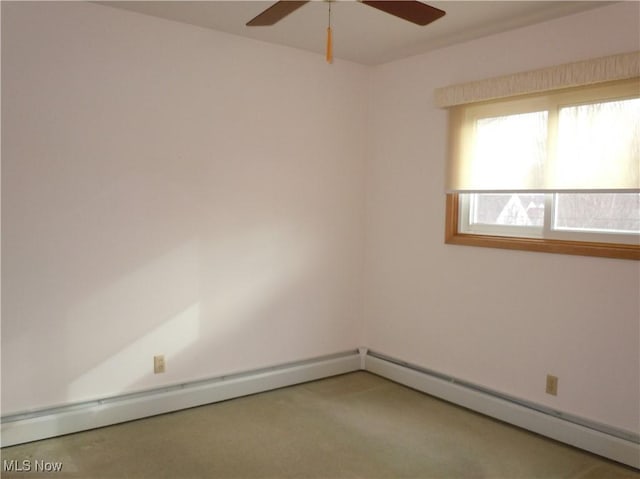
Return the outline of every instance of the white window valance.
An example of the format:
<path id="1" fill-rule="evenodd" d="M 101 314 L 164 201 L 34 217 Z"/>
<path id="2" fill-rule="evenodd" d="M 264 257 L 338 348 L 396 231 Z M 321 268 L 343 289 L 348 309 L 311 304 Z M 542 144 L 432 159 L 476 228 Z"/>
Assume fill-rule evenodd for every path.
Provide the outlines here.
<path id="1" fill-rule="evenodd" d="M 632 78 L 640 76 L 640 51 L 631 52 L 561 65 L 489 79 L 444 87 L 435 90 L 435 102 L 438 107 L 445 108 L 465 104 L 520 95 L 541 92 L 571 87 L 589 85 L 604 82 Z"/>

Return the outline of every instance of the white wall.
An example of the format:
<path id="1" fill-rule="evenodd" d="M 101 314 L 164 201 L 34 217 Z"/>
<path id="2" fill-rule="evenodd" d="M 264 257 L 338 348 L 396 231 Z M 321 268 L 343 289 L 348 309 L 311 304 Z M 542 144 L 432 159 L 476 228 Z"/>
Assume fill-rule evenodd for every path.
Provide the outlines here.
<path id="1" fill-rule="evenodd" d="M 433 88 L 638 49 L 640 3 L 627 2 L 484 38 L 375 68 L 370 101 L 371 140 L 368 167 L 365 279 L 365 316 L 367 320 L 364 343 L 374 350 L 502 392 L 629 431 L 640 432 L 640 266 L 634 261 L 592 258 L 447 245 L 443 244 L 445 197 L 443 193 L 446 127 L 446 112 L 433 107 Z M 544 393 L 546 373 L 559 376 L 559 394 L 555 398 Z"/>
<path id="2" fill-rule="evenodd" d="M 329 67 L 321 56 L 88 3 L 2 3 L 2 277 L 2 414 L 89 399 L 353 349 L 359 344 L 361 307 L 366 90 L 369 69 L 340 61 Z M 167 355 L 167 373 L 151 375 L 153 354 Z"/>

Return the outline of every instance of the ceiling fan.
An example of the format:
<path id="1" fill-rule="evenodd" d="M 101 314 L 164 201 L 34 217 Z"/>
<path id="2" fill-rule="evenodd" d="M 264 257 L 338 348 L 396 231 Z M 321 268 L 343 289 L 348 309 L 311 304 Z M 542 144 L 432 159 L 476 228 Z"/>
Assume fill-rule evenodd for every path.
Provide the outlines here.
<path id="1" fill-rule="evenodd" d="M 440 18 L 445 15 L 444 11 L 418 1 L 392 0 L 358 0 L 359 2 L 372 7 L 420 26 L 426 25 Z M 287 0 L 281 0 L 272 5 L 248 22 L 245 26 L 271 26 L 278 22 L 291 13 L 309 2 L 310 0 L 301 1 Z M 327 29 L 327 62 L 332 63 L 332 42 L 331 19 L 331 3 L 336 0 L 326 0 L 329 5 L 329 25 Z"/>

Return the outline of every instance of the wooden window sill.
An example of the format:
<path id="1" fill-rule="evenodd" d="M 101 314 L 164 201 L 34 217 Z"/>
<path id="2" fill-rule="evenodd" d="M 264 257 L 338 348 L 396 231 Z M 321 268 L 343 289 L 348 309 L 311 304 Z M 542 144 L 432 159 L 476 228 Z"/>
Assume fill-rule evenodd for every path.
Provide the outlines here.
<path id="1" fill-rule="evenodd" d="M 520 250 L 564 254 L 626 259 L 640 260 L 640 246 L 636 245 L 608 243 L 585 242 L 535 238 L 525 238 L 458 233 L 458 194 L 447 194 L 446 206 L 445 243 L 449 244 Z"/>

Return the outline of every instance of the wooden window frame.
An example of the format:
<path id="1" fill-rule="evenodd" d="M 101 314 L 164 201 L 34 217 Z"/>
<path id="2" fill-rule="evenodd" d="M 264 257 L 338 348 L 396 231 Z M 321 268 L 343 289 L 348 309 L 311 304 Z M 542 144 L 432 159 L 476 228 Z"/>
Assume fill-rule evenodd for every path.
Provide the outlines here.
<path id="1" fill-rule="evenodd" d="M 446 196 L 445 233 L 445 243 L 449 244 L 507 249 L 587 256 L 623 259 L 640 260 L 640 245 L 575 241 L 539 238 L 513 237 L 460 233 L 459 228 L 459 194 L 453 193 Z"/>

